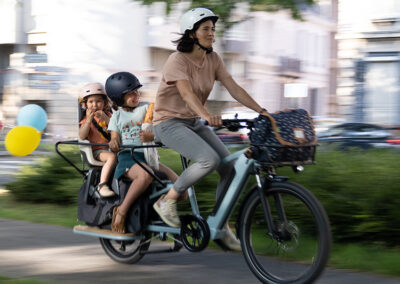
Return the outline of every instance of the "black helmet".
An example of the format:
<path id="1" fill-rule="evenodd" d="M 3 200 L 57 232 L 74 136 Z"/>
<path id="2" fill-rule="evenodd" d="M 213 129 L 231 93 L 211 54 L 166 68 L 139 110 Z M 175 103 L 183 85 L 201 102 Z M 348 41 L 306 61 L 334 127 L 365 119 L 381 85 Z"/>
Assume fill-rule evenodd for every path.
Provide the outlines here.
<path id="1" fill-rule="evenodd" d="M 119 106 L 122 106 L 124 102 L 123 100 L 123 96 L 128 93 L 142 87 L 137 77 L 129 72 L 120 72 L 110 75 L 105 83 L 105 87 L 107 95 L 113 102 Z"/>

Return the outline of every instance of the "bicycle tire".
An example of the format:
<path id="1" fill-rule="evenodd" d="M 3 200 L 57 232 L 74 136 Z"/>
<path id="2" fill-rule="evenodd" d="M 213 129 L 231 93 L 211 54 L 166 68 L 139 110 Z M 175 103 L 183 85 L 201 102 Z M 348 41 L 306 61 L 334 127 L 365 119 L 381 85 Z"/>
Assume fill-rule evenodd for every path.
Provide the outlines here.
<path id="1" fill-rule="evenodd" d="M 102 247 L 108 256 L 115 261 L 119 263 L 129 264 L 133 264 L 137 262 L 144 256 L 143 252 L 147 251 L 150 245 L 150 237 L 146 235 L 146 238 L 142 240 L 124 241 L 117 241 L 103 238 L 99 238 Z"/>
<path id="2" fill-rule="evenodd" d="M 275 182 L 265 192 L 266 199 L 271 208 L 271 212 L 276 228 L 287 228 L 282 230 L 289 234 L 288 240 L 273 238 L 267 227 L 263 211 L 259 192 L 256 185 L 240 213 L 239 235 L 244 256 L 251 271 L 262 283 L 310 283 L 321 274 L 328 260 L 331 246 L 331 234 L 329 222 L 326 212 L 320 203 L 310 191 L 300 185 L 290 182 Z M 285 227 L 279 220 L 273 198 L 279 194 L 283 204 L 287 222 Z"/>

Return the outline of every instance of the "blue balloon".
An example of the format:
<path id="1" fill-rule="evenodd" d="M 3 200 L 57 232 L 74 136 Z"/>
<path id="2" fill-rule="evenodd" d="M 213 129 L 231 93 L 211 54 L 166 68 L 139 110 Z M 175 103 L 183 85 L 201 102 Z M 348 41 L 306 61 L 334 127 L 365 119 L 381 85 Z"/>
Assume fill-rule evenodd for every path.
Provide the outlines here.
<path id="1" fill-rule="evenodd" d="M 17 116 L 17 125 L 20 126 L 30 126 L 35 128 L 39 131 L 41 131 L 45 129 L 47 124 L 47 115 L 44 109 L 38 105 L 33 104 L 29 104 L 21 108 Z"/>

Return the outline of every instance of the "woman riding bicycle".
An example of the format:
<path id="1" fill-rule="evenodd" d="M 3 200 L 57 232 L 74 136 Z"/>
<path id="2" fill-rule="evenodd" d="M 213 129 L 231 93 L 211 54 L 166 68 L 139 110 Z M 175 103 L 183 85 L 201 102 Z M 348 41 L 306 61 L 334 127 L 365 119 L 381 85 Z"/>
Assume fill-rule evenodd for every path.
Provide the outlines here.
<path id="1" fill-rule="evenodd" d="M 177 199 L 191 186 L 216 169 L 221 177 L 217 190 L 217 199 L 224 193 L 234 174 L 232 165 L 220 166 L 221 159 L 229 155 L 229 151 L 213 131 L 201 123 L 200 119 L 207 121 L 210 126 L 218 127 L 222 125 L 221 117 L 210 113 L 204 106 L 216 80 L 220 81 L 229 92 L 233 98 L 245 106 L 261 114 L 268 112 L 256 103 L 243 88 L 238 85 L 227 71 L 222 60 L 217 53 L 213 52 L 213 45 L 215 37 L 215 24 L 219 18 L 211 10 L 204 8 L 196 8 L 190 10 L 183 15 L 180 22 L 181 38 L 176 41 L 178 51 L 170 55 L 164 67 L 162 79 L 156 96 L 154 120 L 156 138 L 194 163 L 184 171 L 166 195 L 162 197 L 154 204 L 154 208 L 164 222 L 173 227 L 180 227 L 180 221 L 176 209 Z M 226 224 L 226 233 L 222 242 L 230 249 L 236 250 L 240 249 L 239 242 Z"/>

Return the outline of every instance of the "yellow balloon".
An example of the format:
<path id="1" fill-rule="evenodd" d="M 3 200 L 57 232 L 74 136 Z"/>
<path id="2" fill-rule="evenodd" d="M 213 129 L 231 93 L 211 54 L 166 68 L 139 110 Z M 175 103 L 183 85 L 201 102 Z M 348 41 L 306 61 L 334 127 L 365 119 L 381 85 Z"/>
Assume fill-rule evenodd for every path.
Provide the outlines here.
<path id="1" fill-rule="evenodd" d="M 5 141 L 5 147 L 12 155 L 17 156 L 25 156 L 30 154 L 36 149 L 40 142 L 41 137 L 40 132 L 33 127 L 29 126 L 17 126 L 10 130 L 6 136 Z"/>

